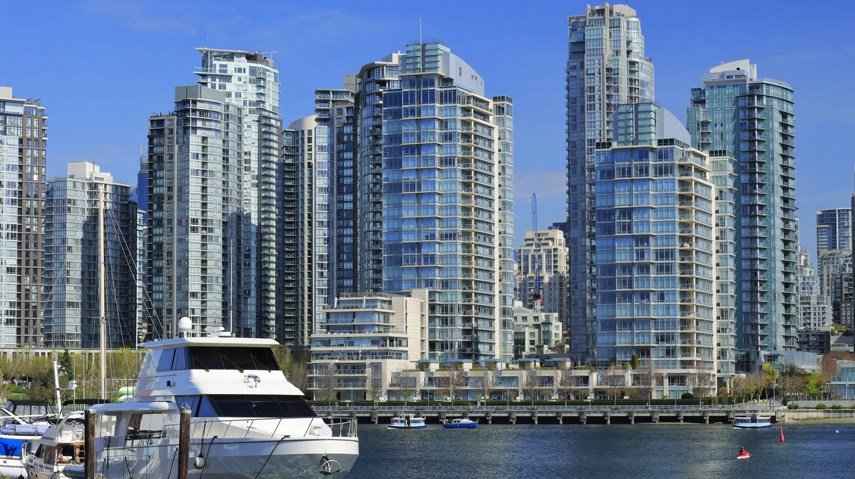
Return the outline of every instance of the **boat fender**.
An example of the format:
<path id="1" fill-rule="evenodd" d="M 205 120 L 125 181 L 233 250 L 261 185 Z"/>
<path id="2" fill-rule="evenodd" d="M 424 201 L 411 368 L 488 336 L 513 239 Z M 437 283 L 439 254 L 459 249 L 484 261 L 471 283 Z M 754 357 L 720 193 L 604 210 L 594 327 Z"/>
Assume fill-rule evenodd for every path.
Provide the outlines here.
<path id="1" fill-rule="evenodd" d="M 196 469 L 200 469 L 204 468 L 206 463 L 205 458 L 200 455 L 201 456 L 197 456 L 194 460 L 194 466 Z"/>

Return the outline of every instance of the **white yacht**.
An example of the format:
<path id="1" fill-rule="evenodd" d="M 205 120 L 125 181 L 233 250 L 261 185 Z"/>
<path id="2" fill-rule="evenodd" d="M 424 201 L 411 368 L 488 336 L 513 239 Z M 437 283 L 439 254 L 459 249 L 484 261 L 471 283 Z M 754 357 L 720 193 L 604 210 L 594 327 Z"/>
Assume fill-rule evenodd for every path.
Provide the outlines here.
<path id="1" fill-rule="evenodd" d="M 221 334 L 208 337 L 183 337 L 144 344 L 147 349 L 133 397 L 122 403 L 101 405 L 91 408 L 97 415 L 95 455 L 94 461 L 98 477 L 146 477 L 177 478 L 180 411 L 188 408 L 191 416 L 188 477 L 277 479 L 281 478 L 342 477 L 349 472 L 358 456 L 358 440 L 355 420 L 328 424 L 316 415 L 303 398 L 303 393 L 286 379 L 275 359 L 272 348 L 277 342 L 269 339 L 235 338 Z"/>

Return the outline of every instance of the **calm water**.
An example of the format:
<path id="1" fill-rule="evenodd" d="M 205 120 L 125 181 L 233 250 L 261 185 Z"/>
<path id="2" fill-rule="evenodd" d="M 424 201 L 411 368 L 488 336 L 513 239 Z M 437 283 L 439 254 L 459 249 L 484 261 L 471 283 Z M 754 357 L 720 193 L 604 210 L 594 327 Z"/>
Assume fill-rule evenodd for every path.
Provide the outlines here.
<path id="1" fill-rule="evenodd" d="M 387 430 L 385 425 L 359 425 L 360 457 L 347 479 L 456 478 L 604 478 L 621 477 L 644 478 L 713 478 L 748 477 L 753 479 L 768 478 L 855 478 L 855 425 L 784 425 L 786 442 L 780 444 L 778 428 L 760 431 L 738 430 L 726 425 L 685 425 L 665 424 L 633 425 L 481 425 L 472 430 L 446 430 L 438 425 L 429 425 L 427 430 Z M 744 447 L 754 456 L 748 460 L 735 460 L 740 446 Z"/>

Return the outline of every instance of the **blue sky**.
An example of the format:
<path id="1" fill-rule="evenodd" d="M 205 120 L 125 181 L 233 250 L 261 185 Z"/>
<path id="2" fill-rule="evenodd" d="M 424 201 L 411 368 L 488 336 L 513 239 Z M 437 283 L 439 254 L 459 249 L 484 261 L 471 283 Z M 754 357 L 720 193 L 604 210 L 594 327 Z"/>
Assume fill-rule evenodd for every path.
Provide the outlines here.
<path id="1" fill-rule="evenodd" d="M 443 40 L 485 78 L 487 95 L 510 95 L 515 102 L 516 211 L 517 243 L 531 224 L 531 193 L 538 193 L 540 227 L 563 218 L 565 211 L 564 71 L 567 52 L 566 16 L 585 13 L 584 1 L 487 1 L 483 0 L 418 2 L 394 1 L 201 1 L 90 0 L 58 2 L 35 1 L 4 2 L 2 23 L 5 45 L 0 67 L 0 85 L 12 86 L 16 97 L 40 97 L 49 113 L 48 177 L 64 176 L 67 161 L 95 161 L 121 181 L 134 182 L 140 149 L 145 144 L 148 115 L 171 110 L 174 86 L 195 83 L 193 69 L 201 62 L 195 46 L 272 52 L 282 79 L 281 107 L 284 124 L 312 113 L 314 89 L 341 87 L 343 75 L 418 40 L 420 18 L 424 40 Z M 797 197 L 803 245 L 815 250 L 815 213 L 818 209 L 848 206 L 853 187 L 853 157 L 846 141 L 855 131 L 855 101 L 851 92 L 855 71 L 855 41 L 851 35 L 855 3 L 830 1 L 816 4 L 783 0 L 725 0 L 705 2 L 667 0 L 628 2 L 639 11 L 648 55 L 655 62 L 656 100 L 684 121 L 691 88 L 699 85 L 701 73 L 722 62 L 746 57 L 758 65 L 759 75 L 787 82 L 795 87 Z"/>

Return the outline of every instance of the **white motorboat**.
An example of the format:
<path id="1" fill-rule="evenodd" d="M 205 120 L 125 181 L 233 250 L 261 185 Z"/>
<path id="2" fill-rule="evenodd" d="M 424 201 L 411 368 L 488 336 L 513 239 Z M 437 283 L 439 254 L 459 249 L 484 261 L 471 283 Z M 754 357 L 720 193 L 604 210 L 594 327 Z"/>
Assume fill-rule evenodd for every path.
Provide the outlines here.
<path id="1" fill-rule="evenodd" d="M 425 418 L 411 414 L 398 416 L 391 419 L 388 429 L 427 429 Z"/>
<path id="2" fill-rule="evenodd" d="M 745 429 L 767 429 L 772 427 L 771 419 L 771 415 L 762 415 L 755 413 L 737 416 L 735 416 L 733 424 L 734 428 Z"/>
<path id="3" fill-rule="evenodd" d="M 358 440 L 355 419 L 328 424 L 316 415 L 304 399 L 301 391 L 287 380 L 278 365 L 271 348 L 279 343 L 269 339 L 236 338 L 221 334 L 207 337 L 189 337 L 186 332 L 189 328 L 183 320 L 179 327 L 184 333 L 183 337 L 143 344 L 148 350 L 142 364 L 133 397 L 122 403 L 98 405 L 91 408 L 97 417 L 94 460 L 97 476 L 103 478 L 154 477 L 177 478 L 180 414 L 183 407 L 191 414 L 188 477 L 277 479 L 282 478 L 342 477 L 349 472 L 358 456 Z"/>

